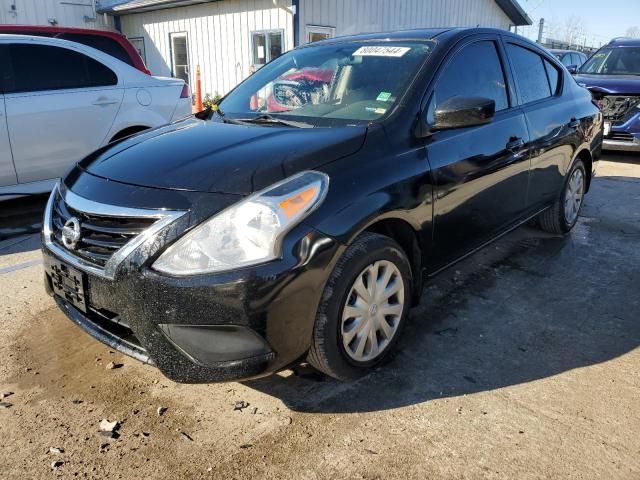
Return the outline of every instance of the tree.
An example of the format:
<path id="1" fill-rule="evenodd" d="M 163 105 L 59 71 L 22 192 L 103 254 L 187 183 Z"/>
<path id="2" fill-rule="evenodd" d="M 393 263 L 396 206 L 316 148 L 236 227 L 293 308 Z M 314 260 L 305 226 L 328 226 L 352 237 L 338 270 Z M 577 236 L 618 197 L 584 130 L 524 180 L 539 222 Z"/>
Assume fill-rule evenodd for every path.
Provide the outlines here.
<path id="1" fill-rule="evenodd" d="M 570 45 L 579 43 L 584 36 L 585 32 L 584 22 L 583 18 L 576 16 L 571 16 L 566 19 L 564 26 L 562 30 L 562 35 L 561 40 L 565 41 Z"/>
<path id="2" fill-rule="evenodd" d="M 629 27 L 626 31 L 625 37 L 626 36 L 632 38 L 640 38 L 640 28 L 637 26 L 632 26 L 634 27 Z"/>

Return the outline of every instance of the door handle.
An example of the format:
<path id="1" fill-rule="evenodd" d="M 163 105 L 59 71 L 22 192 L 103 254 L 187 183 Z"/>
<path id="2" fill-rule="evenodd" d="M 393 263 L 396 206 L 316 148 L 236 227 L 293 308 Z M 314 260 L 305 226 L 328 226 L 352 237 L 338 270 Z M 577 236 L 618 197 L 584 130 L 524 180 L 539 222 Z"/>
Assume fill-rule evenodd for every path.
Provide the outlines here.
<path id="1" fill-rule="evenodd" d="M 119 100 L 116 99 L 100 98 L 93 102 L 93 105 L 100 106 L 105 106 L 119 103 Z"/>
<path id="2" fill-rule="evenodd" d="M 513 153 L 515 153 L 523 147 L 525 146 L 525 144 L 524 140 L 520 137 L 511 137 L 506 145 L 506 149 L 512 152 Z"/>
<path id="3" fill-rule="evenodd" d="M 580 125 L 580 120 L 576 119 L 577 118 L 572 118 L 568 124 L 569 128 L 578 128 Z"/>

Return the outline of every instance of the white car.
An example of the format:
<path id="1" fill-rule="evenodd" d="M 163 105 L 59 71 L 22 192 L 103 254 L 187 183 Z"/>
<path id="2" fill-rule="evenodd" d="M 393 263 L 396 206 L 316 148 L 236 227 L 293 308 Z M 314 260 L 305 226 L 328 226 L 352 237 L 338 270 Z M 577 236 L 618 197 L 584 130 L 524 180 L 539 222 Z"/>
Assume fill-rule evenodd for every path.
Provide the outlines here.
<path id="1" fill-rule="evenodd" d="M 50 191 L 57 179 L 76 163 L 95 150 L 112 141 L 146 129 L 163 125 L 191 114 L 190 92 L 183 80 L 149 76 L 117 59 L 100 51 L 84 45 L 59 39 L 17 35 L 0 35 L 0 158 L 0 201 L 20 195 Z"/>

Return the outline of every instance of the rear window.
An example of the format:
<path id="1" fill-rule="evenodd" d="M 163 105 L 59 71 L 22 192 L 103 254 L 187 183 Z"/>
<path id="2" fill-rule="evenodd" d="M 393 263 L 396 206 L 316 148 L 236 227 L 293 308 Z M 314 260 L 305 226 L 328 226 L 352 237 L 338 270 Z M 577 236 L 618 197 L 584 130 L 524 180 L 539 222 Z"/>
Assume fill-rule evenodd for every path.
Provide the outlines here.
<path id="1" fill-rule="evenodd" d="M 120 43 L 111 38 L 102 36 L 68 33 L 63 33 L 56 36 L 56 38 L 60 38 L 71 41 L 77 42 L 99 50 L 112 56 L 134 67 L 133 61 L 128 53 Z"/>

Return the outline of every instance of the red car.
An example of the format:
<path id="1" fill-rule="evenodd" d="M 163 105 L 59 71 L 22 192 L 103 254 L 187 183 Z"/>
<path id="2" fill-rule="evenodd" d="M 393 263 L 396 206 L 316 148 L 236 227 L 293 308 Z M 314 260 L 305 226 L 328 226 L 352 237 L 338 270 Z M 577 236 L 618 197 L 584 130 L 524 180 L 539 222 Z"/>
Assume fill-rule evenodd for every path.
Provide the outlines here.
<path id="1" fill-rule="evenodd" d="M 147 74 L 151 75 L 137 51 L 124 35 L 115 32 L 100 30 L 45 26 L 23 25 L 9 25 L 5 24 L 0 26 L 0 33 L 7 34 L 16 34 L 42 36 L 59 38 L 70 41 L 77 42 L 99 50 L 112 56 L 122 61 Z"/>
<path id="2" fill-rule="evenodd" d="M 310 68 L 282 76 L 277 82 L 274 82 L 272 94 L 267 99 L 268 112 L 284 112 L 293 110 L 310 103 L 315 103 L 313 98 L 329 93 L 324 91 L 328 86 L 332 79 L 335 71 L 331 69 L 316 69 Z"/>

